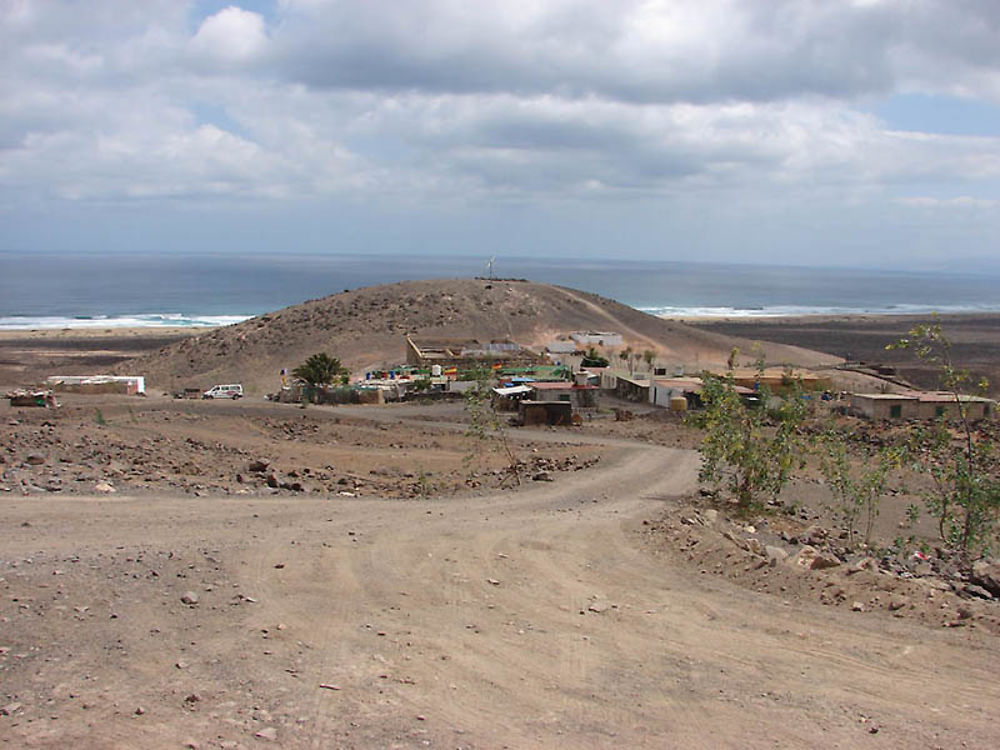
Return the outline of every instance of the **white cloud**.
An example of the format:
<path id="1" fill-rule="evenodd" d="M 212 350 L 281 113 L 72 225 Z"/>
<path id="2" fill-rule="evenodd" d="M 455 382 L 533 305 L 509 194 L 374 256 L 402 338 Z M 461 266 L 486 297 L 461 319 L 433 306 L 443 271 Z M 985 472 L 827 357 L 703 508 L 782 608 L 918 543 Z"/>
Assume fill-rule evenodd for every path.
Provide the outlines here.
<path id="1" fill-rule="evenodd" d="M 197 54 L 224 63 L 236 64 L 250 62 L 257 58 L 265 49 L 267 42 L 264 20 L 261 15 L 233 6 L 229 6 L 216 14 L 205 19 L 191 41 L 191 48 Z"/>
<path id="2" fill-rule="evenodd" d="M 1000 176 L 1000 138 L 893 131 L 867 110 L 881 97 L 904 91 L 957 94 L 1000 103 L 1000 28 L 991 2 L 931 0 L 830 1 L 659 0 L 508 2 L 281 0 L 272 18 L 234 4 L 202 19 L 192 15 L 198 6 L 167 0 L 25 3 L 0 5 L 0 206 L 10 218 L 21 206 L 82 202 L 110 204 L 252 201 L 279 206 L 320 199 L 378 206 L 477 207 L 487 211 L 496 201 L 585 212 L 641 200 L 656 216 L 684 206 L 694 212 L 773 205 L 832 215 L 872 200 L 914 208 L 925 194 L 947 206 L 994 204 Z"/>

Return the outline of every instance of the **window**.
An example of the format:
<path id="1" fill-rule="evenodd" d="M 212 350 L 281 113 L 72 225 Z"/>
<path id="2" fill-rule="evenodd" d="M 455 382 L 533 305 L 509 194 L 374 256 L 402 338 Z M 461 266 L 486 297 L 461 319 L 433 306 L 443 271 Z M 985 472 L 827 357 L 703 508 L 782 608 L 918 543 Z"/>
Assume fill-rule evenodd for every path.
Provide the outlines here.
<path id="1" fill-rule="evenodd" d="M 902 418 L 902 404 L 894 404 L 890 406 L 890 418 Z"/>
<path id="2" fill-rule="evenodd" d="M 935 408 L 935 417 L 940 418 L 944 416 L 946 411 L 944 405 L 937 405 Z"/>

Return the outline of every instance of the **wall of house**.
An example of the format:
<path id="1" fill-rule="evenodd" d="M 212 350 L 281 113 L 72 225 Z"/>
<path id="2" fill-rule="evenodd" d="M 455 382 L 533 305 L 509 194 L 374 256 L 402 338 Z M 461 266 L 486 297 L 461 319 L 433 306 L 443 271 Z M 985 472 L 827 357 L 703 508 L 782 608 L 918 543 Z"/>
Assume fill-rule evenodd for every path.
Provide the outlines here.
<path id="1" fill-rule="evenodd" d="M 649 400 L 649 387 L 636 384 L 622 378 L 617 379 L 616 394 L 622 399 L 640 402 L 644 402 Z"/>
<path id="2" fill-rule="evenodd" d="M 665 408 L 669 407 L 670 399 L 676 395 L 684 396 L 680 389 L 674 387 L 657 384 L 654 380 L 649 387 L 649 403 L 664 407 Z"/>
<path id="3" fill-rule="evenodd" d="M 952 402 L 921 402 L 919 410 L 919 418 L 929 420 L 943 417 L 949 420 L 956 420 L 961 418 L 959 404 Z M 988 414 L 988 404 L 984 402 L 972 401 L 967 404 L 967 412 L 970 419 L 977 420 L 985 418 Z"/>
<path id="4" fill-rule="evenodd" d="M 855 413 L 873 420 L 914 419 L 920 419 L 919 403 L 914 399 L 895 399 L 873 398 L 862 395 L 852 394 L 849 401 L 850 409 Z M 900 408 L 898 416 L 894 415 L 893 410 L 894 405 Z"/>

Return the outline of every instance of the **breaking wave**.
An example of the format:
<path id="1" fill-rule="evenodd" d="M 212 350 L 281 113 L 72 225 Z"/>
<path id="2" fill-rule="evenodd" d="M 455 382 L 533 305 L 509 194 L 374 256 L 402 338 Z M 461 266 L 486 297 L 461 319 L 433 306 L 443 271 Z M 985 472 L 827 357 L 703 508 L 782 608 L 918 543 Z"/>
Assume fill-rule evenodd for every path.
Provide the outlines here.
<path id="1" fill-rule="evenodd" d="M 179 327 L 216 327 L 234 324 L 253 316 L 247 315 L 190 315 L 176 313 L 172 314 L 144 314 L 113 316 L 10 316 L 0 317 L 0 330 L 73 329 L 154 328 Z"/>

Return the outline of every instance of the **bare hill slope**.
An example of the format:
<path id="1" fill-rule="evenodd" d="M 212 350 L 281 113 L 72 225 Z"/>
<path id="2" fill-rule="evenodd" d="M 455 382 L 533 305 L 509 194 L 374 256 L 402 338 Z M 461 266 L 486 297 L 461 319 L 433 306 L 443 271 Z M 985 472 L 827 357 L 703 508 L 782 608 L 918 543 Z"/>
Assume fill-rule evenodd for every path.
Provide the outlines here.
<path id="1" fill-rule="evenodd" d="M 275 389 L 281 367 L 295 367 L 311 354 L 324 351 L 339 357 L 353 372 L 402 361 L 405 355 L 404 337 L 408 333 L 426 337 L 511 338 L 528 347 L 540 347 L 557 336 L 583 329 L 617 331 L 635 350 L 654 349 L 660 362 L 689 368 L 724 363 L 733 345 L 749 352 L 749 342 L 660 319 L 598 295 L 534 282 L 459 279 L 404 282 L 352 290 L 309 301 L 187 339 L 132 361 L 122 368 L 145 374 L 152 385 L 165 388 L 233 381 L 241 381 L 251 393 Z M 789 346 L 766 344 L 767 361 L 809 366 L 831 364 L 837 358 Z"/>

